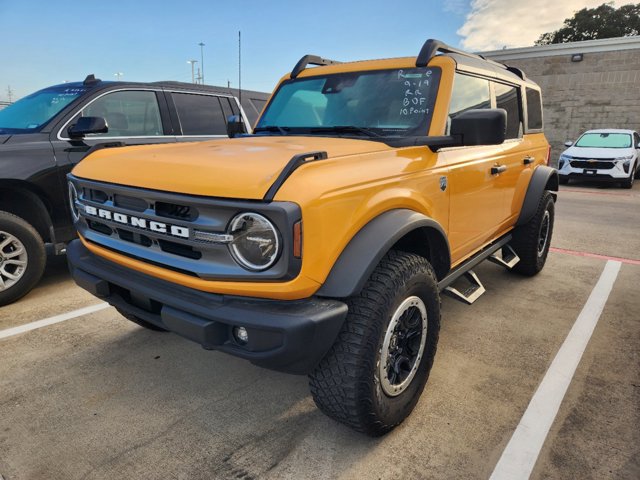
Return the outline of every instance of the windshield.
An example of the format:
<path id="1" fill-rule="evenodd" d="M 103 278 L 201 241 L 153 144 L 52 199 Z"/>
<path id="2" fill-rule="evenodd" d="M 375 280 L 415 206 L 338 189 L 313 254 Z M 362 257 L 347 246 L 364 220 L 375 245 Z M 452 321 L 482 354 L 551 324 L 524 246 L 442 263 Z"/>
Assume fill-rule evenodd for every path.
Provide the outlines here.
<path id="1" fill-rule="evenodd" d="M 44 89 L 27 96 L 12 104 L 0 111 L 0 133 L 28 133 L 38 130 L 65 107 L 85 92 L 87 88 L 79 86 L 58 86 Z"/>
<path id="2" fill-rule="evenodd" d="M 331 133 L 373 137 L 390 136 L 425 135 L 428 131 L 437 91 L 440 74 L 440 68 L 412 68 L 338 74 L 285 81 L 277 91 L 267 107 L 254 131 L 275 134 L 324 134 Z"/>
<path id="3" fill-rule="evenodd" d="M 632 144 L 631 134 L 622 133 L 585 133 L 575 144 L 576 147 L 591 148 L 630 148 Z"/>

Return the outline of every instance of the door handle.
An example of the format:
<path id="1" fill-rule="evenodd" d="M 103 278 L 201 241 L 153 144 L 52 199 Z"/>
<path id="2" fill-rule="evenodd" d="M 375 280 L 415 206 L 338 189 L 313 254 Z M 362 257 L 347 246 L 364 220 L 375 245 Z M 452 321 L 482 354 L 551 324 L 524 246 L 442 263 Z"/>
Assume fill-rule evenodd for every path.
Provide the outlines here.
<path id="1" fill-rule="evenodd" d="M 507 170 L 507 166 L 503 165 L 497 165 L 492 167 L 491 168 L 491 173 L 492 175 L 496 175 L 504 172 Z"/>
<path id="2" fill-rule="evenodd" d="M 530 156 L 525 156 L 523 160 L 524 165 L 528 165 L 534 162 L 534 158 Z"/>

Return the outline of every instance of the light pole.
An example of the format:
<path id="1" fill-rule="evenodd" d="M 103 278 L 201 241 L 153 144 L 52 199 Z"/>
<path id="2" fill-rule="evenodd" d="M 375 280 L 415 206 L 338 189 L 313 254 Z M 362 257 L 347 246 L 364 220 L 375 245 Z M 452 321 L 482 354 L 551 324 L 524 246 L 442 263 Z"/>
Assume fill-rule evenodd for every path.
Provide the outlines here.
<path id="1" fill-rule="evenodd" d="M 201 77 L 201 83 L 204 84 L 204 69 L 203 52 L 203 48 L 205 45 L 205 43 L 201 42 L 198 45 L 200 46 L 201 52 L 201 74 L 200 79 Z"/>
<path id="2" fill-rule="evenodd" d="M 191 64 L 192 76 L 192 83 L 195 83 L 195 63 L 197 63 L 197 60 L 195 60 L 191 59 L 193 60 L 189 60 L 186 62 Z"/>
<path id="3" fill-rule="evenodd" d="M 120 81 L 121 76 L 123 76 L 123 73 L 122 72 L 118 72 L 113 75 L 117 77 L 117 81 Z"/>

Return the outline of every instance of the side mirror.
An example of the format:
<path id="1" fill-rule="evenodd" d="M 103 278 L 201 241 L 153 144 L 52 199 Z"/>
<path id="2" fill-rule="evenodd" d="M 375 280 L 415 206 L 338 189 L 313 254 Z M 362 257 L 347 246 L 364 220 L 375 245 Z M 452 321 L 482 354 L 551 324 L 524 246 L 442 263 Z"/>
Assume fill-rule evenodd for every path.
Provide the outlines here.
<path id="1" fill-rule="evenodd" d="M 564 146 L 569 147 L 570 147 L 574 144 L 573 143 L 572 141 L 566 141 L 565 143 L 564 141 Z"/>
<path id="2" fill-rule="evenodd" d="M 247 133 L 246 130 L 245 125 L 240 115 L 233 115 L 228 117 L 227 122 L 227 133 L 230 139 L 240 134 Z"/>
<path id="3" fill-rule="evenodd" d="M 67 131 L 70 138 L 80 138 L 88 134 L 99 133 L 108 133 L 108 127 L 105 119 L 101 117 L 92 117 L 88 116 L 86 117 L 80 117 L 77 122 L 77 123 L 69 127 Z"/>
<path id="4" fill-rule="evenodd" d="M 474 109 L 463 112 L 452 119 L 451 123 L 450 132 L 451 136 L 457 136 L 461 138 L 461 144 L 465 146 L 498 145 L 504 142 L 506 134 L 506 128 L 507 112 L 503 109 Z"/>

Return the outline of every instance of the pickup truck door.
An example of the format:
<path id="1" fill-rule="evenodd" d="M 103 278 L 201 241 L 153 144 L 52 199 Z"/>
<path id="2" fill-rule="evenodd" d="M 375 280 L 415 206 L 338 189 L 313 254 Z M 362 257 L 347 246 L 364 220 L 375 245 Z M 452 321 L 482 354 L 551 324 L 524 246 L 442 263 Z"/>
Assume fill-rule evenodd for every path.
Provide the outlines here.
<path id="1" fill-rule="evenodd" d="M 80 161 L 84 158 L 90 148 L 100 144 L 115 144 L 134 145 L 164 143 L 172 143 L 176 141 L 169 115 L 164 93 L 160 90 L 137 88 L 124 88 L 98 93 L 90 98 L 63 121 L 60 126 L 52 131 L 51 140 L 63 177 Z M 110 131 L 103 134 L 92 134 L 80 139 L 70 139 L 67 130 L 81 116 L 95 116 L 105 118 Z"/>

